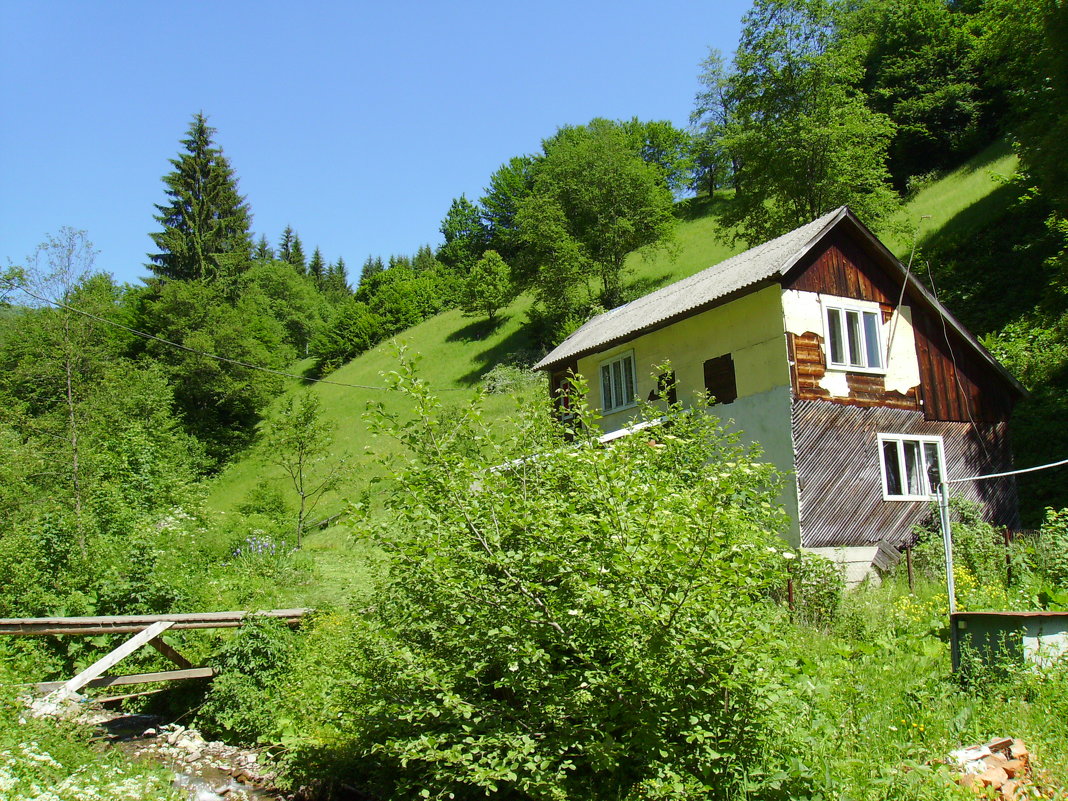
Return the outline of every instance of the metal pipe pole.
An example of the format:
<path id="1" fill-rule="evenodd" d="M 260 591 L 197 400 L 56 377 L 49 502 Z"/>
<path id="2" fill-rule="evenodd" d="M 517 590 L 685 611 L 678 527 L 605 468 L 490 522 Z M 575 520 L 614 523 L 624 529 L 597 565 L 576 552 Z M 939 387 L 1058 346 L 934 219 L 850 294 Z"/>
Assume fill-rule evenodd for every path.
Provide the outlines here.
<path id="1" fill-rule="evenodd" d="M 944 480 L 939 483 L 939 504 L 940 520 L 944 545 L 947 588 L 950 616 L 956 612 L 956 605 L 953 567 L 952 536 L 949 509 L 949 492 L 948 485 Z"/>
<path id="2" fill-rule="evenodd" d="M 955 587 L 953 565 L 952 535 L 949 508 L 949 490 L 947 482 L 943 479 L 939 485 L 939 509 L 945 554 L 946 574 L 949 614 L 949 628 L 952 671 L 956 672 L 960 666 L 959 637 L 955 616 L 956 608 Z"/>

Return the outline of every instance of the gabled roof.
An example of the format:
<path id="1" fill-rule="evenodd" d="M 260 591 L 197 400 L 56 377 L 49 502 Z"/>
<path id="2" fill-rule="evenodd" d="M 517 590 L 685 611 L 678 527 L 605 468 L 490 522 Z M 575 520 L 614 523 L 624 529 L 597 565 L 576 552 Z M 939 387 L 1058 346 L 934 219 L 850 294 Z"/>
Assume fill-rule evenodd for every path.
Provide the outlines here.
<path id="1" fill-rule="evenodd" d="M 783 274 L 845 214 L 852 214 L 843 206 L 790 232 L 757 246 L 686 278 L 592 318 L 535 365 L 535 369 L 546 369 L 628 339 L 668 321 L 702 309 L 729 295 Z"/>
<path id="2" fill-rule="evenodd" d="M 847 206 L 842 206 L 792 231 L 752 248 L 693 275 L 592 318 L 543 358 L 533 369 L 553 369 L 583 356 L 613 347 L 654 329 L 660 328 L 783 278 L 827 233 L 844 221 L 850 224 L 855 232 L 880 254 L 889 268 L 897 273 L 897 279 L 906 281 L 910 298 L 919 300 L 940 316 L 1003 378 L 1022 396 L 1028 392 L 949 311 L 923 286 Z"/>

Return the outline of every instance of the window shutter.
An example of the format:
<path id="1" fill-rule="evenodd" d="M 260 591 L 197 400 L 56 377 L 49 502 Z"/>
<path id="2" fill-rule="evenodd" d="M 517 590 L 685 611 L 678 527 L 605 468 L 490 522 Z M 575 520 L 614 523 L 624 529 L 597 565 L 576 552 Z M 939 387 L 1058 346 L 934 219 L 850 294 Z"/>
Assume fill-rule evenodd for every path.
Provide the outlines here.
<path id="1" fill-rule="evenodd" d="M 732 403 L 737 397 L 737 392 L 734 363 L 731 354 L 727 354 L 704 361 L 704 380 L 706 392 L 712 396 L 715 403 Z"/>

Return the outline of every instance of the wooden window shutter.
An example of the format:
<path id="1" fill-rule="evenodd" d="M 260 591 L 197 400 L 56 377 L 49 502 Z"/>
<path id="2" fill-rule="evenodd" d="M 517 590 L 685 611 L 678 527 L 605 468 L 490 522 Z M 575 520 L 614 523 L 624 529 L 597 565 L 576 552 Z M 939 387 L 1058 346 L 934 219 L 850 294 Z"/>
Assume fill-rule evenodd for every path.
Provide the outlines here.
<path id="1" fill-rule="evenodd" d="M 713 403 L 732 403 L 737 397 L 737 392 L 734 363 L 730 353 L 704 361 L 704 382 L 706 392 L 714 398 Z"/>
<path id="2" fill-rule="evenodd" d="M 677 391 L 675 371 L 671 371 L 660 374 L 657 378 L 657 385 L 650 393 L 648 397 L 648 401 L 655 401 L 660 399 L 662 395 L 666 395 L 666 399 L 669 404 L 673 405 L 677 403 Z"/>

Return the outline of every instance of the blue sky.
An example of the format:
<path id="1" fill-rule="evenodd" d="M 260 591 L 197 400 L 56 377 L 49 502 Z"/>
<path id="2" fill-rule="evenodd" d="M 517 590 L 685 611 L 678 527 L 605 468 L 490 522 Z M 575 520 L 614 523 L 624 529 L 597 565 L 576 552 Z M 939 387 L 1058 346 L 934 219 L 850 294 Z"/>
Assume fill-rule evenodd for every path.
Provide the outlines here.
<path id="1" fill-rule="evenodd" d="M 287 223 L 298 231 L 308 253 L 318 244 L 330 262 L 343 255 L 354 281 L 367 254 L 413 253 L 420 244 L 440 244 L 438 227 L 454 196 L 478 198 L 495 168 L 514 155 L 531 152 L 560 125 L 585 123 L 593 117 L 663 119 L 685 126 L 693 102 L 698 66 L 710 46 L 732 52 L 748 2 L 565 2 L 519 3 L 311 2 L 39 2 L 0 0 L 0 265 L 19 263 L 48 235 L 65 225 L 86 230 L 99 251 L 96 266 L 130 282 L 144 274 L 156 203 L 164 202 L 162 179 L 194 112 L 205 111 L 252 207 L 254 230 L 274 243 Z"/>

